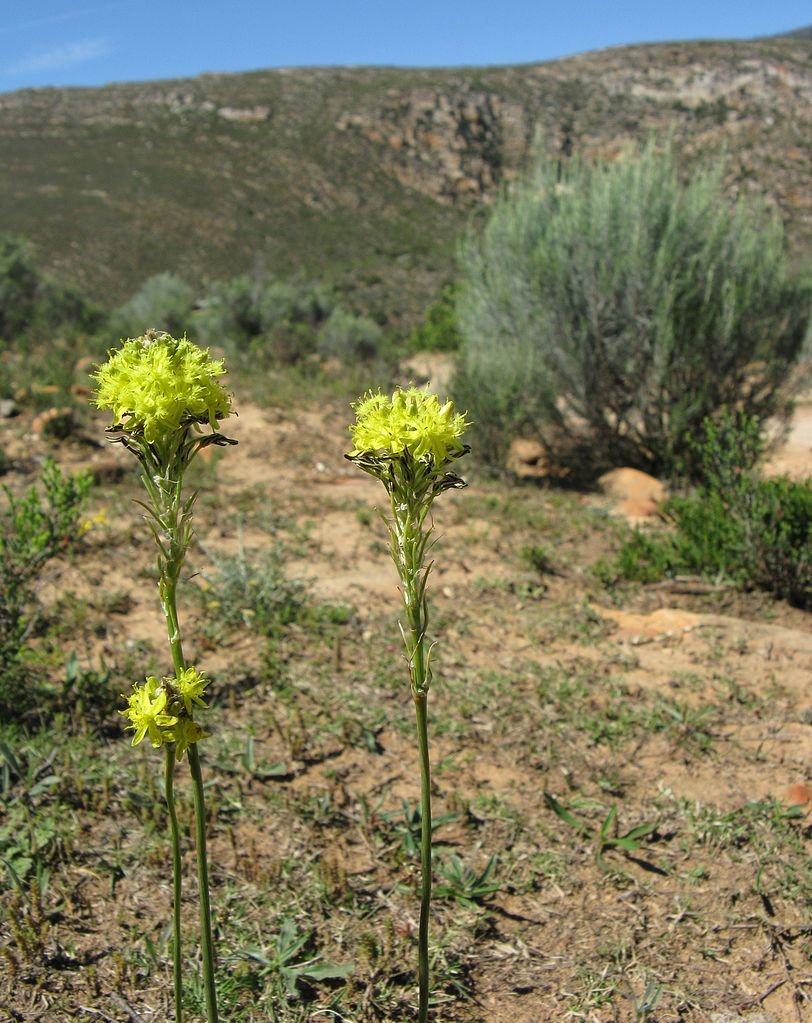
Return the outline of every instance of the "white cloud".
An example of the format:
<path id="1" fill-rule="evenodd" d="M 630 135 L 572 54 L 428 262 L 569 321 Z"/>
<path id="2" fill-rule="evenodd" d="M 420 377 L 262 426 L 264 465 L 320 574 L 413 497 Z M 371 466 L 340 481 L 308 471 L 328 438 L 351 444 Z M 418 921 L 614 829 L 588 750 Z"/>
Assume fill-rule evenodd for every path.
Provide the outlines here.
<path id="1" fill-rule="evenodd" d="M 84 8 L 79 8 L 21 22 L 10 21 L 0 25 L 0 35 L 53 25 L 89 16 L 93 16 L 111 11 L 134 6 L 136 0 L 114 0 L 102 5 Z"/>
<path id="2" fill-rule="evenodd" d="M 58 44 L 45 48 L 32 48 L 18 60 L 4 69 L 7 76 L 57 70 L 88 62 L 109 55 L 113 49 L 112 40 L 104 38 L 89 38 L 75 42 Z"/>

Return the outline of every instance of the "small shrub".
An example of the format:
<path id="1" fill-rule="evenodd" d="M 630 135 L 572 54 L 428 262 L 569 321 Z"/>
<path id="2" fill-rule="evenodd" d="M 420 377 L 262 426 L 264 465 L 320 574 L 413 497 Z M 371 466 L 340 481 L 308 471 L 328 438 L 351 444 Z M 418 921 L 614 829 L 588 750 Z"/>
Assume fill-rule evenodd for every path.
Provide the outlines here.
<path id="1" fill-rule="evenodd" d="M 98 669 L 81 667 L 75 654 L 71 654 L 67 661 L 61 690 L 55 698 L 71 719 L 85 729 L 90 728 L 96 732 L 118 735 L 122 726 L 117 713 L 121 708 L 121 682 L 111 671 L 103 667 Z"/>
<path id="2" fill-rule="evenodd" d="M 239 552 L 232 556 L 210 555 L 215 573 L 204 575 L 205 584 L 204 599 L 212 620 L 234 626 L 247 626 L 266 636 L 276 635 L 285 626 L 296 620 L 306 602 L 306 591 L 303 582 L 288 579 L 284 569 L 285 559 L 279 545 L 266 550 L 246 550 L 241 546 Z"/>
<path id="3" fill-rule="evenodd" d="M 755 468 L 765 448 L 764 442 L 757 420 L 743 412 L 733 413 L 728 408 L 721 408 L 717 419 L 706 418 L 703 423 L 703 433 L 699 441 L 689 440 L 694 462 L 697 466 L 700 480 L 709 488 L 729 499 L 739 491 L 744 480 Z"/>
<path id="4" fill-rule="evenodd" d="M 101 323 L 101 313 L 74 288 L 60 283 L 42 274 L 37 267 L 29 245 L 23 239 L 10 235 L 0 234 L 0 338 L 18 343 L 22 337 L 32 334 L 46 335 L 56 331 L 92 331 Z"/>
<path id="5" fill-rule="evenodd" d="M 812 608 L 812 480 L 797 482 L 787 478 L 763 479 L 754 466 L 762 445 L 755 420 L 742 414 L 737 417 L 724 413 L 719 423 L 706 422 L 704 438 L 695 447 L 696 458 L 704 474 L 703 483 L 692 495 L 674 497 L 665 505 L 665 512 L 674 520 L 675 531 L 662 535 L 637 532 L 622 546 L 614 566 L 618 576 L 645 583 L 685 571 L 729 579 L 742 587 L 762 589 L 803 608 Z M 605 564 L 597 569 L 604 583 L 610 578 Z"/>
<path id="6" fill-rule="evenodd" d="M 659 537 L 637 530 L 623 545 L 618 555 L 615 571 L 623 578 L 640 583 L 652 583 L 661 579 L 673 570 L 675 559 L 670 545 Z"/>
<path id="7" fill-rule="evenodd" d="M 30 251 L 24 240 L 8 235 L 0 235 L 0 338 L 11 339 L 28 328 L 35 321 L 37 293 L 39 282 L 39 275 L 34 265 Z"/>
<path id="8" fill-rule="evenodd" d="M 175 274 L 166 272 L 154 276 L 145 281 L 137 293 L 127 302 L 116 310 L 110 318 L 109 331 L 116 338 L 127 338 L 140 336 L 145 329 L 152 328 L 177 336 L 182 336 L 188 326 L 195 295 L 191 287 Z"/>
<path id="9" fill-rule="evenodd" d="M 451 283 L 442 288 L 437 299 L 426 310 L 422 321 L 412 332 L 407 341 L 407 346 L 410 351 L 455 351 L 459 349 L 463 339 L 457 321 L 456 298 L 459 288 L 457 284 Z"/>
<path id="10" fill-rule="evenodd" d="M 541 575 L 553 575 L 557 572 L 551 550 L 547 545 L 541 544 L 524 545 L 521 550 L 521 555 L 531 568 Z"/>
<path id="11" fill-rule="evenodd" d="M 382 341 L 382 332 L 380 326 L 367 317 L 354 315 L 337 306 L 318 332 L 317 350 L 323 357 L 337 359 L 343 363 L 368 362 L 378 355 Z"/>
<path id="12" fill-rule="evenodd" d="M 336 305 L 333 290 L 325 285 L 298 279 L 287 281 L 268 280 L 243 275 L 229 281 L 212 283 L 196 318 L 197 333 L 203 343 L 227 346 L 232 356 L 249 355 L 255 364 L 258 357 L 268 364 L 287 365 L 297 363 L 315 351 L 317 330 L 328 318 Z"/>
<path id="13" fill-rule="evenodd" d="M 754 585 L 772 592 L 797 606 L 807 609 L 812 608 L 812 479 L 800 483 L 783 477 L 761 481 L 755 486 L 750 521 L 745 522 L 745 555 L 748 574 Z"/>
<path id="14" fill-rule="evenodd" d="M 230 343 L 235 349 L 245 348 L 250 340 L 263 332 L 262 319 L 259 309 L 258 284 L 247 276 L 240 276 L 228 281 L 213 282 L 209 287 L 196 317 L 196 328 L 201 340 L 208 344 L 219 343 Z"/>

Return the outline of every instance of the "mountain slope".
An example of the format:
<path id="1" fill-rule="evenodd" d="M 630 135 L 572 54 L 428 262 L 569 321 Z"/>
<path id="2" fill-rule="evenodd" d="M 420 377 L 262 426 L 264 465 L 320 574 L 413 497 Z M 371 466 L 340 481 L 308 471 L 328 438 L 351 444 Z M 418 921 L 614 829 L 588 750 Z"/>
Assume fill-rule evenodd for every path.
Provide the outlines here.
<path id="1" fill-rule="evenodd" d="M 579 154 L 613 156 L 629 141 L 671 130 L 686 162 L 727 148 L 730 191 L 764 192 L 783 214 L 796 250 L 805 254 L 812 242 L 812 40 L 786 37 L 748 42 L 663 44 L 612 49 L 534 66 L 440 70 L 368 68 L 293 69 L 82 89 L 27 90 L 0 96 L 0 161 L 5 171 L 0 203 L 0 229 L 31 237 L 42 265 L 108 304 L 122 301 L 150 274 L 171 268 L 194 283 L 258 269 L 285 274 L 298 271 L 334 280 L 355 304 L 397 325 L 412 321 L 442 279 L 453 273 L 455 242 L 466 225 L 522 167 L 538 135 L 551 154 L 568 145 Z"/>

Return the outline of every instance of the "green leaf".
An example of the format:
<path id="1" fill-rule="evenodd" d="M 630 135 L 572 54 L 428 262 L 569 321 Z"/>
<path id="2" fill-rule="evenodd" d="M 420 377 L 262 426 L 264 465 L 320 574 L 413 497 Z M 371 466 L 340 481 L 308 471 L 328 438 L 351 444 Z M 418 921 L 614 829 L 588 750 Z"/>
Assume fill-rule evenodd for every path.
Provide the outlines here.
<path id="1" fill-rule="evenodd" d="M 346 979 L 354 967 L 352 963 L 340 965 L 328 963 L 323 964 L 310 967 L 302 970 L 300 975 L 312 980 L 319 981 L 331 979 Z"/>
<path id="2" fill-rule="evenodd" d="M 574 816 L 569 810 L 556 800 L 554 796 L 547 792 L 543 793 L 545 804 L 559 817 L 582 834 L 589 834 L 589 830 L 585 823 Z"/>

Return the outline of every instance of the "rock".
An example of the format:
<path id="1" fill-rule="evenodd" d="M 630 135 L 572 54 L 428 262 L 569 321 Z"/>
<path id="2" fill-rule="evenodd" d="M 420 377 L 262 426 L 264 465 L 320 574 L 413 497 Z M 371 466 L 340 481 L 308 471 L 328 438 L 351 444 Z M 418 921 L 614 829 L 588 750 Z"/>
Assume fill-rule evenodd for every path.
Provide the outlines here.
<path id="1" fill-rule="evenodd" d="M 358 133 L 374 144 L 382 146 L 381 161 L 387 173 L 392 174 L 406 187 L 420 191 L 443 203 L 493 198 L 501 178 L 506 154 L 515 160 L 525 152 L 527 138 L 525 109 L 519 104 L 505 104 L 493 93 L 465 89 L 461 92 L 448 93 L 428 88 L 418 88 L 406 91 L 390 90 L 378 110 L 342 115 L 336 124 L 337 131 Z"/>
<path id="2" fill-rule="evenodd" d="M 521 479 L 540 478 L 547 476 L 549 471 L 549 465 L 544 447 L 536 441 L 518 438 L 512 441 L 508 455 L 507 468 Z"/>
<path id="3" fill-rule="evenodd" d="M 630 524 L 637 524 L 649 519 L 657 517 L 659 510 L 659 503 L 651 499 L 632 499 L 621 500 L 616 504 L 614 509 L 617 515 L 624 517 Z"/>
<path id="4" fill-rule="evenodd" d="M 651 641 L 657 638 L 681 636 L 701 626 L 704 620 L 702 615 L 674 608 L 662 608 L 648 614 L 628 612 L 615 608 L 593 607 L 596 614 L 615 623 L 621 636 L 629 638 L 633 645 Z"/>
<path id="5" fill-rule="evenodd" d="M 106 457 L 87 464 L 84 468 L 92 477 L 95 484 L 111 484 L 120 482 L 128 473 L 129 463 L 125 463 L 113 457 Z"/>
<path id="6" fill-rule="evenodd" d="M 779 1023 L 778 1017 L 773 1013 L 762 1010 L 741 1014 L 737 1010 L 729 1011 L 713 1012 L 710 1017 L 710 1023 Z"/>
<path id="7" fill-rule="evenodd" d="M 18 415 L 18 407 L 16 402 L 12 399 L 2 399 L 0 402 L 0 418 L 11 418 Z"/>
<path id="8" fill-rule="evenodd" d="M 644 472 L 633 468 L 624 467 L 611 470 L 601 476 L 598 482 L 603 492 L 608 496 L 618 500 L 652 500 L 656 502 L 663 502 L 667 496 L 667 490 L 662 482 Z"/>
<path id="9" fill-rule="evenodd" d="M 657 516 L 661 506 L 668 496 L 667 489 L 661 481 L 637 469 L 626 467 L 611 470 L 599 478 L 598 482 L 604 494 L 615 501 L 614 512 L 635 524 Z"/>
<path id="10" fill-rule="evenodd" d="M 419 352 L 402 362 L 400 367 L 401 373 L 408 381 L 416 386 L 429 386 L 438 396 L 442 402 L 445 397 L 445 391 L 452 378 L 454 366 L 454 358 L 452 354 L 445 352 Z"/>
<path id="11" fill-rule="evenodd" d="M 74 433 L 77 425 L 73 408 L 50 408 L 38 414 L 33 420 L 31 429 L 35 434 L 56 439 L 64 439 Z"/>
<path id="12" fill-rule="evenodd" d="M 791 807 L 800 806 L 804 815 L 804 824 L 808 826 L 812 825 L 812 785 L 802 782 L 798 782 L 788 787 L 784 795 L 784 802 Z"/>

